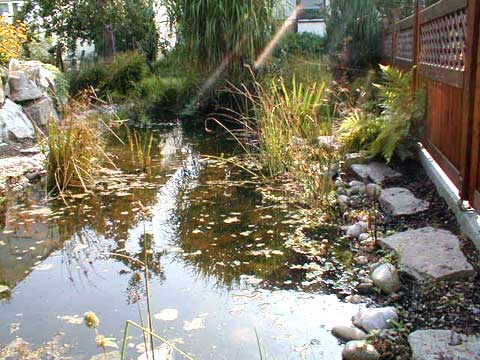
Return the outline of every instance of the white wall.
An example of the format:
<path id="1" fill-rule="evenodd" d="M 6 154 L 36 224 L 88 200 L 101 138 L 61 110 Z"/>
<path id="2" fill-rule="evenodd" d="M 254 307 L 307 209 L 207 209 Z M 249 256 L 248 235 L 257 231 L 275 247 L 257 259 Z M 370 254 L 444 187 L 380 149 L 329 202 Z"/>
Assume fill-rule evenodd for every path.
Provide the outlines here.
<path id="1" fill-rule="evenodd" d="M 299 21 L 298 24 L 298 32 L 301 33 L 307 32 L 316 34 L 321 36 L 325 36 L 326 34 L 326 26 L 325 22 L 321 21 L 322 22 L 303 21 Z"/>

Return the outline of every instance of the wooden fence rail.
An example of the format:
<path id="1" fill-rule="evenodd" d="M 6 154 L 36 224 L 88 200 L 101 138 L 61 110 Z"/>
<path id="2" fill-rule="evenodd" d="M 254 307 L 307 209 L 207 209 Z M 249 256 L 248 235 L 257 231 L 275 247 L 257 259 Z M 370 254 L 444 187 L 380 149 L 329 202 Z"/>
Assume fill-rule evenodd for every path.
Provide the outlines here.
<path id="1" fill-rule="evenodd" d="M 422 141 L 424 145 L 459 190 L 462 199 L 467 200 L 480 211 L 480 66 L 479 42 L 480 28 L 480 0 L 443 0 L 425 9 L 421 9 L 417 3 L 414 15 L 395 22 L 383 32 L 382 53 L 383 62 L 405 70 L 414 69 L 414 80 L 412 85 L 414 89 L 423 88 L 427 93 L 427 109 L 422 131 Z"/>

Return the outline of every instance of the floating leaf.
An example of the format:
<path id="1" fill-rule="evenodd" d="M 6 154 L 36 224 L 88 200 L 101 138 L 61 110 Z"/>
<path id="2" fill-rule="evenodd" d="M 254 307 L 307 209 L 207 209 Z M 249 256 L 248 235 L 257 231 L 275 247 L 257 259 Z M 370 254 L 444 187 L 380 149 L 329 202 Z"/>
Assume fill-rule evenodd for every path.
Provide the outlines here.
<path id="1" fill-rule="evenodd" d="M 154 315 L 154 318 L 158 320 L 168 321 L 172 321 L 176 319 L 177 319 L 179 311 L 175 309 L 165 309 L 160 312 Z"/>

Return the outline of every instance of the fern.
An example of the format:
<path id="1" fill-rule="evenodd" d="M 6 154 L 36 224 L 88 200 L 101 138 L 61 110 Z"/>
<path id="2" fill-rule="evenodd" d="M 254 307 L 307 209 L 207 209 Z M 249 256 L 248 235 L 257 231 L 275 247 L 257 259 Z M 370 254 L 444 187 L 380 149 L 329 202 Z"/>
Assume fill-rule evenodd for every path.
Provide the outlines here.
<path id="1" fill-rule="evenodd" d="M 354 109 L 344 120 L 339 129 L 339 138 L 346 148 L 351 151 L 366 150 L 372 157 L 381 156 L 389 163 L 394 155 L 398 156 L 402 161 L 415 156 L 416 140 L 412 132 L 412 127 L 423 115 L 423 97 L 421 93 L 413 94 L 411 86 L 412 82 L 412 71 L 404 72 L 389 66 L 381 66 L 383 80 L 381 84 L 375 85 L 378 90 L 381 112 L 379 116 L 367 111 L 365 106 L 359 109 Z"/>

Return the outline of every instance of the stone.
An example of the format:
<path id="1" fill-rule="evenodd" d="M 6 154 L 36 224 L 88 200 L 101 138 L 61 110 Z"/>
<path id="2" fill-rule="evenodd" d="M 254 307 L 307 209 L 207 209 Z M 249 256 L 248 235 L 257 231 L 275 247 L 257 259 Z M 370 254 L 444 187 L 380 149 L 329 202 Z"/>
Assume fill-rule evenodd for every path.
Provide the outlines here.
<path id="1" fill-rule="evenodd" d="M 379 200 L 381 207 L 388 213 L 395 216 L 404 215 L 411 215 L 428 210 L 429 206 L 429 202 L 423 200 L 417 199 L 411 191 L 407 189 L 403 188 L 389 188 L 382 191 Z"/>
<path id="2" fill-rule="evenodd" d="M 44 96 L 39 99 L 32 101 L 30 104 L 23 106 L 23 110 L 28 117 L 40 127 L 46 126 L 51 119 L 59 122 L 59 117 L 56 111 L 52 100 L 48 96 Z"/>
<path id="3" fill-rule="evenodd" d="M 352 321 L 354 325 L 368 332 L 373 330 L 377 330 L 386 329 L 394 327 L 394 323 L 398 321 L 398 316 L 394 307 L 383 307 L 381 308 L 366 308 L 361 310 L 353 317 Z"/>
<path id="4" fill-rule="evenodd" d="M 362 187 L 366 185 L 363 182 L 355 180 L 354 180 L 348 183 L 348 187 L 352 188 L 353 187 Z"/>
<path id="5" fill-rule="evenodd" d="M 1 79 L 0 77 L 0 107 L 4 104 L 6 96 L 2 80 Z"/>
<path id="6" fill-rule="evenodd" d="M 337 199 L 338 204 L 343 207 L 348 207 L 350 203 L 350 198 L 348 196 L 344 195 L 339 195 Z"/>
<path id="7" fill-rule="evenodd" d="M 401 176 L 401 174 L 395 171 L 383 163 L 379 162 L 371 162 L 367 164 L 354 164 L 350 167 L 357 177 L 361 179 L 369 179 L 375 183 L 380 184 L 385 180 L 388 179 Z"/>
<path id="8" fill-rule="evenodd" d="M 0 285 L 0 294 L 5 293 L 10 291 L 10 288 L 8 286 L 4 285 Z"/>
<path id="9" fill-rule="evenodd" d="M 476 336 L 470 336 L 459 334 L 449 330 L 419 330 L 410 334 L 408 338 L 409 343 L 412 350 L 412 360 L 436 360 L 440 359 L 459 360 L 480 360 L 480 337 Z"/>
<path id="10" fill-rule="evenodd" d="M 345 302 L 346 302 L 353 304 L 357 304 L 366 303 L 370 300 L 368 298 L 357 294 L 353 294 L 355 295 L 350 295 L 345 298 Z"/>
<path id="11" fill-rule="evenodd" d="M 8 142 L 10 140 L 19 140 L 28 138 L 33 139 L 35 138 L 35 131 L 32 123 L 23 112 L 21 106 L 16 104 L 12 100 L 7 99 L 2 109 L 0 107 L 0 141 Z"/>
<path id="12" fill-rule="evenodd" d="M 338 338 L 344 341 L 359 340 L 364 340 L 367 338 L 367 334 L 363 331 L 355 327 L 347 326 L 336 326 L 332 328 L 332 334 Z"/>
<path id="13" fill-rule="evenodd" d="M 345 346 L 342 352 L 342 358 L 345 360 L 378 360 L 380 357 L 380 355 L 373 345 L 369 344 L 364 341 L 349 341 Z"/>
<path id="14" fill-rule="evenodd" d="M 29 73 L 27 71 L 19 70 L 13 70 L 15 71 L 10 71 L 8 75 L 10 88 L 10 98 L 12 101 L 19 102 L 32 100 L 39 99 L 43 94 L 43 90 L 37 86 L 36 82 L 31 80 Z"/>
<path id="15" fill-rule="evenodd" d="M 379 239 L 379 243 L 384 247 L 395 251 L 399 259 L 399 269 L 421 281 L 432 280 L 459 280 L 472 277 L 476 274 L 474 269 L 461 251 L 459 238 L 448 231 L 426 227 L 415 230 L 410 230 L 387 237 L 383 239 Z"/>
<path id="16" fill-rule="evenodd" d="M 400 282 L 397 269 L 393 265 L 389 263 L 385 263 L 378 266 L 372 271 L 371 277 L 375 285 L 382 291 L 387 294 L 391 294 L 399 290 L 400 286 Z"/>
<path id="17" fill-rule="evenodd" d="M 354 258 L 355 263 L 359 265 L 367 265 L 369 263 L 369 259 L 368 257 L 363 255 L 359 255 Z"/>
<path id="18" fill-rule="evenodd" d="M 373 183 L 371 183 L 366 185 L 366 193 L 368 198 L 373 199 L 378 199 L 381 194 L 382 190 L 382 188 L 380 185 Z"/>
<path id="19" fill-rule="evenodd" d="M 364 234 L 360 234 L 360 236 L 358 238 L 359 241 L 364 241 L 369 239 L 370 237 L 371 236 L 367 233 L 362 233 Z"/>
<path id="20" fill-rule="evenodd" d="M 365 222 L 361 222 L 363 221 L 359 222 L 350 226 L 347 230 L 347 236 L 354 238 L 358 238 L 361 234 L 366 233 L 368 230 L 368 224 Z"/>
<path id="21" fill-rule="evenodd" d="M 369 281 L 364 281 L 358 285 L 356 289 L 359 294 L 364 295 L 369 295 L 373 293 L 374 291 L 374 283 Z"/>

